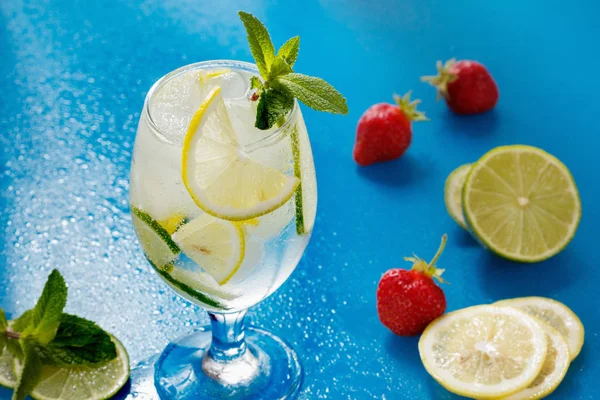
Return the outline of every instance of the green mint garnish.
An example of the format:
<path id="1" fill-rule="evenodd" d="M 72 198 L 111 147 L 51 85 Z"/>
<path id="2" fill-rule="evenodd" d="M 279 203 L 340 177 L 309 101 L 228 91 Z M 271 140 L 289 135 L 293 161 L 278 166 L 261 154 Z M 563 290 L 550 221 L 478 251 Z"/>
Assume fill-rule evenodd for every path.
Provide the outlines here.
<path id="1" fill-rule="evenodd" d="M 21 371 L 13 395 L 12 400 L 22 400 L 31 393 L 39 381 L 43 365 L 70 366 L 77 366 L 95 364 L 109 361 L 117 357 L 116 348 L 109 335 L 94 323 L 83 318 L 63 313 L 67 298 L 67 287 L 63 278 L 57 270 L 53 270 L 49 276 L 42 293 L 34 308 L 26 311 L 18 318 L 11 322 L 7 322 L 4 311 L 0 308 L 0 355 L 5 349 L 21 361 Z"/>
<path id="2" fill-rule="evenodd" d="M 53 270 L 46 283 L 41 296 L 33 309 L 29 326 L 23 332 L 25 337 L 32 337 L 42 344 L 48 344 L 54 337 L 58 328 L 62 312 L 66 304 L 67 296 L 67 288 L 64 279 L 57 270 Z"/>
<path id="3" fill-rule="evenodd" d="M 40 346 L 38 349 L 44 364 L 50 365 L 65 366 L 94 364 L 109 361 L 117 357 L 116 346 L 112 341 L 110 335 L 103 330 L 93 322 L 77 316 L 68 314 L 63 314 L 61 318 L 60 325 L 54 340 L 46 346 Z"/>
<path id="4" fill-rule="evenodd" d="M 270 129 L 279 119 L 287 114 L 292 110 L 295 98 L 315 110 L 347 115 L 348 110 L 345 98 L 332 86 L 322 79 L 301 74 L 295 73 L 292 68 L 297 59 L 300 40 L 298 36 L 291 38 L 279 48 L 276 54 L 269 33 L 263 24 L 251 14 L 240 11 L 239 15 L 246 29 L 250 49 L 261 76 L 251 78 L 250 87 L 256 90 L 252 100 L 259 100 L 255 125 L 260 130 Z"/>
<path id="5" fill-rule="evenodd" d="M 20 375 L 13 393 L 12 400 L 24 400 L 28 394 L 32 392 L 42 375 L 42 363 L 40 359 L 34 342 L 24 339 L 20 339 L 19 341 L 22 351 L 22 366 Z"/>

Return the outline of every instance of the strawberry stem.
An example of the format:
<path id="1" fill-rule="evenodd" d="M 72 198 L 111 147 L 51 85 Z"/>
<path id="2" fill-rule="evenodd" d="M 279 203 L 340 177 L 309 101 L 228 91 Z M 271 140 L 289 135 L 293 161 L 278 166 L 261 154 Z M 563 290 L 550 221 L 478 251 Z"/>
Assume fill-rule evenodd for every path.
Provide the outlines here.
<path id="1" fill-rule="evenodd" d="M 447 234 L 443 234 L 441 241 L 441 244 L 436 253 L 434 257 L 430 262 L 428 265 L 429 268 L 435 268 L 435 264 L 441 255 L 445 247 L 447 240 Z"/>

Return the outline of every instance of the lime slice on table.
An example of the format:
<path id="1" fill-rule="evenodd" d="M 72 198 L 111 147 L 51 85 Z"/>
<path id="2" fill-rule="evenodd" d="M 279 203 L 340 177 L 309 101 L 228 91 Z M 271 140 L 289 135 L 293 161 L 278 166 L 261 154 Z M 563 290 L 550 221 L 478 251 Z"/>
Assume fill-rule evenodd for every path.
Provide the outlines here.
<path id="1" fill-rule="evenodd" d="M 218 218 L 237 221 L 248 220 L 268 213 L 280 207 L 291 198 L 299 184 L 299 178 L 286 175 L 275 169 L 254 161 L 243 152 L 239 145 L 221 96 L 220 86 L 212 90 L 193 117 L 185 137 L 182 152 L 182 176 L 184 184 L 197 205 L 206 212 Z"/>
<path id="2" fill-rule="evenodd" d="M 503 400 L 529 400 L 540 399 L 547 396 L 551 393 L 559 386 L 567 372 L 570 362 L 568 346 L 560 333 L 545 323 L 541 323 L 546 334 L 547 344 L 547 354 L 540 373 L 532 383 L 526 388 L 514 394 L 501 399 Z"/>
<path id="3" fill-rule="evenodd" d="M 561 302 L 552 299 L 541 297 L 523 297 L 499 301 L 494 305 L 516 307 L 541 320 L 555 329 L 563 336 L 569 347 L 570 359 L 573 360 L 580 352 L 584 342 L 584 327 L 581 321 L 573 311 Z"/>
<path id="4" fill-rule="evenodd" d="M 193 260 L 209 274 L 220 285 L 227 283 L 237 272 L 244 258 L 245 250 L 245 243 L 244 234 L 240 226 L 236 223 L 215 218 L 206 214 L 204 214 L 179 228 L 172 237 L 187 256 Z"/>
<path id="5" fill-rule="evenodd" d="M 99 365 L 71 367 L 71 368 L 48 366 L 43 367 L 41 380 L 30 395 L 36 400 L 72 400 L 76 399 L 95 400 L 102 400 L 111 398 L 123 387 L 129 378 L 129 360 L 128 355 L 124 347 L 116 338 L 111 337 L 117 348 L 117 357 L 113 360 Z M 16 378 L 13 371 L 18 371 L 20 367 L 18 359 L 13 358 L 6 348 L 0 357 L 0 384 L 13 389 L 16 384 Z"/>
<path id="6" fill-rule="evenodd" d="M 463 189 L 467 176 L 471 169 L 472 164 L 464 164 L 452 171 L 446 180 L 444 192 L 444 199 L 448 213 L 462 228 L 467 229 L 463 213 L 462 202 L 462 195 Z"/>
<path id="7" fill-rule="evenodd" d="M 509 259 L 522 262 L 538 262 L 557 254 L 570 242 L 576 231 L 581 215 L 581 205 L 576 185 L 567 167 L 553 156 L 535 147 L 519 145 L 499 147 L 489 152 L 473 165 L 463 188 L 463 207 L 468 226 L 477 237 L 491 250 L 497 254 Z"/>
<path id="8" fill-rule="evenodd" d="M 449 391 L 464 396 L 474 398 L 496 398 L 510 395 L 527 387 L 532 383 L 541 371 L 547 350 L 546 335 L 539 321 L 518 309 L 485 305 L 472 307 L 449 313 L 435 320 L 426 328 L 419 341 L 419 350 L 422 361 L 428 373 Z"/>

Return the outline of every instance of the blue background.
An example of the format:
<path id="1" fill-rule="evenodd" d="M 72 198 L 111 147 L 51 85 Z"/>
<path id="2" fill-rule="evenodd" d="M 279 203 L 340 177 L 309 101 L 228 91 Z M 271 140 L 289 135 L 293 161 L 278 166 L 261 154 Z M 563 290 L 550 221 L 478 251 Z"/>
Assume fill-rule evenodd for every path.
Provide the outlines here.
<path id="1" fill-rule="evenodd" d="M 250 312 L 251 321 L 289 340 L 298 352 L 307 371 L 301 398 L 364 399 L 455 399 L 426 374 L 418 358 L 417 338 L 397 338 L 378 322 L 374 295 L 379 278 L 387 269 L 405 265 L 401 258 L 413 252 L 428 259 L 446 231 L 450 242 L 440 262 L 451 284 L 444 286 L 449 310 L 514 296 L 541 295 L 564 301 L 580 316 L 586 327 L 586 344 L 553 399 L 593 399 L 599 390 L 598 287 L 600 280 L 597 231 L 600 224 L 598 161 L 600 130 L 598 123 L 600 4 L 595 0 L 564 1 L 398 0 L 330 0 L 290 2 L 272 0 L 220 1 L 183 0 L 103 1 L 0 1 L 0 277 L 0 307 L 16 315 L 33 305 L 51 268 L 60 268 L 70 286 L 68 310 L 95 320 L 122 339 L 135 363 L 160 350 L 171 340 L 207 323 L 205 312 L 177 298 L 145 263 L 133 233 L 128 208 L 128 172 L 137 123 L 147 89 L 162 75 L 184 64 L 211 59 L 251 60 L 243 29 L 235 12 L 240 9 L 252 12 L 266 23 L 277 47 L 294 34 L 302 37 L 297 71 L 326 78 L 348 98 L 350 114 L 343 117 L 303 110 L 314 150 L 319 186 L 319 210 L 313 238 L 298 269 L 280 290 Z M 443 199 L 444 179 L 458 165 L 473 161 L 494 146 L 517 143 L 536 145 L 559 157 L 571 170 L 582 194 L 583 214 L 578 233 L 568 249 L 552 259 L 535 265 L 519 265 L 498 258 L 481 248 L 446 215 Z M 357 119 L 368 106 L 411 89 L 432 121 L 415 124 L 413 146 L 400 160 L 367 168 L 356 167 L 351 156 Z M 453 57 L 476 59 L 488 66 L 500 87 L 500 100 L 494 112 L 474 117 L 456 117 L 435 101 L 435 90 L 418 81 L 421 75 L 435 73 L 435 60 Z M 9 399 L 9 391 L 3 390 L 0 398 Z"/>

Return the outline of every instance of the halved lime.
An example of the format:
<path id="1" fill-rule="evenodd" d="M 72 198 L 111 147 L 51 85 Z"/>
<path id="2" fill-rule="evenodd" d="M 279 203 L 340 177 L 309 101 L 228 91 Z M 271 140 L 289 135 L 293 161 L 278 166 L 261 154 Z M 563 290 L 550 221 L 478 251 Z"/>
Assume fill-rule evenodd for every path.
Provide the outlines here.
<path id="1" fill-rule="evenodd" d="M 238 223 L 218 219 L 207 214 L 203 214 L 192 221 L 182 226 L 173 234 L 172 238 L 180 247 L 187 256 L 193 260 L 211 276 L 220 285 L 227 283 L 237 272 L 244 258 L 245 250 L 245 243 L 244 234 Z"/>
<path id="2" fill-rule="evenodd" d="M 520 145 L 499 147 L 489 152 L 474 164 L 466 180 L 463 191 L 463 210 L 468 224 L 474 234 L 491 250 L 497 254 L 515 261 L 526 262 L 538 262 L 553 256 L 566 247 L 573 237 L 577 229 L 581 215 L 581 205 L 576 185 L 567 167 L 555 157 L 536 147 Z"/>
<path id="3" fill-rule="evenodd" d="M 30 395 L 36 400 L 73 400 L 77 399 L 94 400 L 102 400 L 111 398 L 124 386 L 129 377 L 129 358 L 125 348 L 116 338 L 111 337 L 117 348 L 117 357 L 113 360 L 99 365 L 70 367 L 72 368 L 49 366 L 43 367 L 41 380 Z M 17 380 L 14 372 L 20 369 L 19 360 L 15 358 L 5 349 L 0 358 L 0 384 L 13 389 Z"/>
<path id="4" fill-rule="evenodd" d="M 185 137 L 182 152 L 182 174 L 183 182 L 195 203 L 207 213 L 219 218 L 236 221 L 248 220 L 268 213 L 280 207 L 291 198 L 299 184 L 299 179 L 293 176 L 286 175 L 278 170 L 257 162 L 241 150 L 221 95 L 221 87 L 216 87 L 209 94 L 192 119 Z"/>
<path id="5" fill-rule="evenodd" d="M 147 258 L 155 265 L 160 268 L 165 266 L 175 260 L 178 256 L 180 252 L 180 248 L 171 238 L 171 236 L 167 230 L 147 213 L 139 208 L 132 206 L 131 209 L 132 221 L 142 248 Z"/>
<path id="6" fill-rule="evenodd" d="M 448 213 L 463 229 L 467 229 L 463 213 L 462 204 L 462 194 L 465 181 L 470 170 L 471 170 L 472 164 L 464 164 L 452 171 L 446 180 L 444 192 L 444 199 Z"/>

